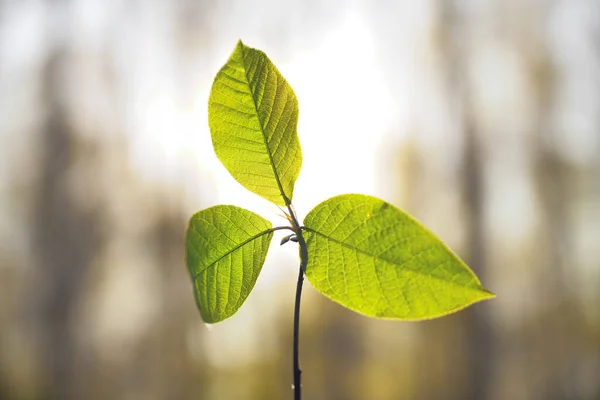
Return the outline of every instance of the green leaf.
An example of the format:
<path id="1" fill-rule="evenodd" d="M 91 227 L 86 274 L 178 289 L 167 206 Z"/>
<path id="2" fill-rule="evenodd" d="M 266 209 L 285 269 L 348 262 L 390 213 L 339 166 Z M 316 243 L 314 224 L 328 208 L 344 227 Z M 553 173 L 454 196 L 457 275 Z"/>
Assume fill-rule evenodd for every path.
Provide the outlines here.
<path id="1" fill-rule="evenodd" d="M 235 179 L 249 190 L 276 204 L 287 205 L 291 203 L 295 182 L 301 169 L 302 157 L 297 131 L 298 107 L 297 99 L 291 87 L 263 51 L 247 47 L 240 40 L 229 59 L 215 77 L 209 99 L 209 123 L 214 149 L 219 159 Z"/>
<path id="2" fill-rule="evenodd" d="M 235 314 L 242 305 L 253 288 L 264 263 L 273 234 L 271 223 L 255 213 L 235 206 L 219 205 L 195 213 L 190 219 L 186 233 L 186 264 L 193 280 L 194 294 L 203 320 L 208 323 L 219 322 Z"/>
<path id="3" fill-rule="evenodd" d="M 410 320 L 430 319 L 457 311 L 475 302 L 494 297 L 492 293 L 483 288 L 475 274 L 447 247 L 433 234 L 410 216 L 388 203 L 370 196 L 349 194 L 333 197 L 316 206 L 306 217 L 304 235 L 308 251 L 307 278 L 319 292 L 348 308 L 371 317 Z"/>

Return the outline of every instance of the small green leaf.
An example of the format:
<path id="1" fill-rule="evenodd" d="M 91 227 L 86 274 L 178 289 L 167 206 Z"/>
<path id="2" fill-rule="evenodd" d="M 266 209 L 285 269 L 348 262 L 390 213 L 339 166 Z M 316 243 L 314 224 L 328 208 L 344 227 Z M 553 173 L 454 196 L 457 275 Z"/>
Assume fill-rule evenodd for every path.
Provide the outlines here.
<path id="1" fill-rule="evenodd" d="M 349 194 L 333 197 L 316 206 L 306 217 L 304 234 L 308 250 L 307 278 L 319 292 L 348 308 L 371 317 L 410 320 L 430 319 L 457 311 L 475 302 L 494 297 L 492 293 L 483 288 L 475 274 L 447 247 L 434 235 L 413 218 L 390 204 L 370 196 Z"/>
<path id="2" fill-rule="evenodd" d="M 195 213 L 190 219 L 186 233 L 186 264 L 193 280 L 194 294 L 203 320 L 207 323 L 219 322 L 235 314 L 242 305 L 253 288 L 264 263 L 273 234 L 271 223 L 255 213 L 235 206 L 219 205 Z"/>
<path id="3" fill-rule="evenodd" d="M 301 169 L 302 157 L 297 131 L 298 107 L 297 99 L 291 87 L 266 55 L 261 51 L 245 46 L 240 40 L 229 59 L 215 77 L 209 99 L 209 123 L 214 149 L 219 159 L 235 179 L 249 190 L 276 204 L 288 206 L 291 202 L 295 182 Z"/>

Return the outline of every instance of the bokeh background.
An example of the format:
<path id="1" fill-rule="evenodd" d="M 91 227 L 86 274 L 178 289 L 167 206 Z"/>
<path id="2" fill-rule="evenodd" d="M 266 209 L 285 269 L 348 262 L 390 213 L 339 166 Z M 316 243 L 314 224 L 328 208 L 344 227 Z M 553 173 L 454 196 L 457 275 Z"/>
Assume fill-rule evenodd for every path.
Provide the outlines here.
<path id="1" fill-rule="evenodd" d="M 294 203 L 301 217 L 319 202 L 338 193 L 357 192 L 379 196 L 410 212 L 432 229 L 472 266 L 497 298 L 448 317 L 420 323 L 380 321 L 357 315 L 321 297 L 307 284 L 302 303 L 301 357 L 305 398 L 330 400 L 461 399 L 600 399 L 600 3 L 596 0 L 394 1 L 94 0 L 1 0 L 0 5 L 0 399 L 208 399 L 291 399 L 291 337 L 293 300 L 298 259 L 294 246 L 273 246 L 255 289 L 237 316 L 215 326 L 204 325 L 196 308 L 183 258 L 186 221 L 194 211 L 219 203 L 241 205 L 283 224 L 277 209 L 239 186 L 214 157 L 207 124 L 207 101 L 212 79 L 239 40 L 266 51 L 296 91 L 300 105 L 299 133 L 305 161 L 296 187 Z"/>

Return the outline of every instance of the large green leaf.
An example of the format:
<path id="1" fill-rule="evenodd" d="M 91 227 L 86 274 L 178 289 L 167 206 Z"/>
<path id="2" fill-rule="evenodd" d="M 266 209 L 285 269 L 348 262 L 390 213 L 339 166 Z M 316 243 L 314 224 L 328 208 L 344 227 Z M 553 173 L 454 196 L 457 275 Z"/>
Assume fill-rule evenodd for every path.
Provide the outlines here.
<path id="1" fill-rule="evenodd" d="M 195 213 L 190 219 L 186 233 L 186 264 L 193 280 L 194 294 L 203 320 L 208 323 L 219 322 L 235 314 L 244 302 L 253 288 L 264 263 L 273 234 L 271 223 L 255 213 L 235 206 L 219 205 Z"/>
<path id="2" fill-rule="evenodd" d="M 410 216 L 388 203 L 374 197 L 350 194 L 333 197 L 316 206 L 306 217 L 304 234 L 308 250 L 307 278 L 318 291 L 335 301 L 357 312 L 373 317 L 408 320 L 428 319 L 445 315 L 461 309 L 475 302 L 494 297 L 492 293 L 483 288 L 475 274 L 433 234 Z"/>
<path id="3" fill-rule="evenodd" d="M 294 185 L 300 171 L 302 162 L 301 150 L 297 134 L 298 104 L 297 99 L 291 87 L 266 55 L 261 51 L 245 46 L 240 40 L 229 59 L 215 77 L 209 99 L 209 123 L 214 149 L 219 159 L 238 182 L 251 191 L 276 204 L 287 205 L 291 202 Z"/>

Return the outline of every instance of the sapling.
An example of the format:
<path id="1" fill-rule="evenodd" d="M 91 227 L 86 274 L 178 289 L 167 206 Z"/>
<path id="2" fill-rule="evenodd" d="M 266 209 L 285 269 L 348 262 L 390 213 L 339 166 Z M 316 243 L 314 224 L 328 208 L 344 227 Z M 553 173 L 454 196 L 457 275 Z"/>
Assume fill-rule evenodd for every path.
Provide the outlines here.
<path id="1" fill-rule="evenodd" d="M 212 141 L 216 155 L 233 177 L 248 190 L 285 209 L 288 225 L 273 227 L 269 221 L 253 212 L 233 205 L 218 205 L 195 213 L 190 219 L 186 233 L 186 264 L 192 279 L 194 296 L 202 318 L 207 323 L 220 322 L 234 315 L 242 305 L 253 288 L 267 256 L 269 245 L 275 231 L 286 230 L 292 232 L 281 240 L 282 245 L 289 242 L 298 242 L 300 263 L 294 305 L 293 332 L 293 390 L 295 400 L 301 399 L 301 372 L 298 358 L 300 302 L 303 283 L 305 276 L 318 292 L 353 311 L 370 317 L 401 320 L 424 320 L 448 315 L 481 300 L 493 298 L 494 294 L 483 288 L 476 275 L 439 239 L 411 216 L 392 205 L 375 197 L 357 194 L 338 195 L 324 201 L 310 211 L 301 224 L 292 205 L 294 185 L 301 169 L 302 155 L 297 133 L 298 103 L 293 90 L 264 52 L 245 45 L 239 41 L 229 59 L 216 75 L 209 97 L 208 118 Z"/>

